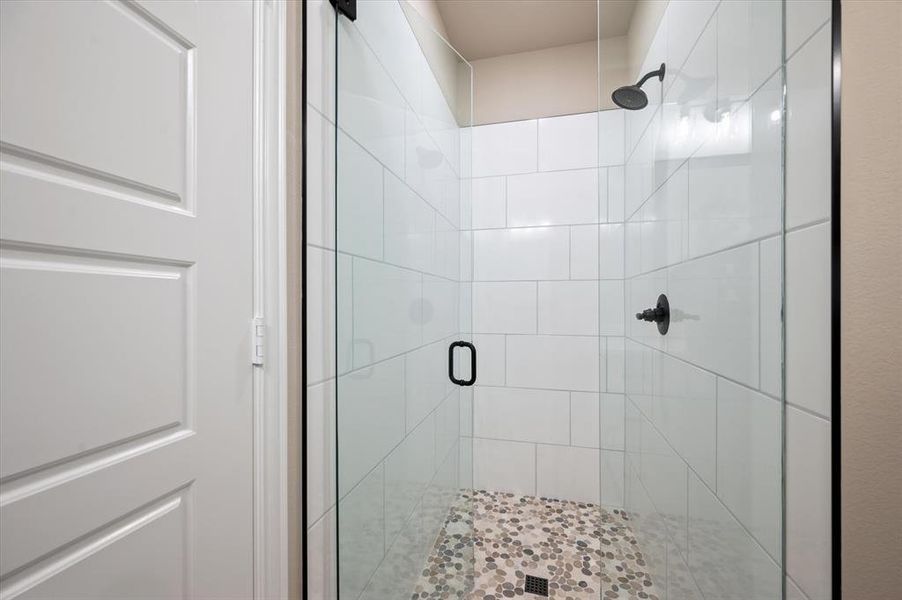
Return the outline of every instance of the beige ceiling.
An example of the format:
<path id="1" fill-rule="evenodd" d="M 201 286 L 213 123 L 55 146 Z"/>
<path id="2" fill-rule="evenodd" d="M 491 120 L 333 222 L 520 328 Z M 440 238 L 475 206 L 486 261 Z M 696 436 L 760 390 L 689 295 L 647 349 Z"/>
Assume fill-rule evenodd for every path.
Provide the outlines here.
<path id="1" fill-rule="evenodd" d="M 451 43 L 467 60 L 472 60 L 584 42 L 597 39 L 597 0 L 438 0 L 437 4 Z M 602 0 L 601 38 L 618 37 L 627 33 L 636 0 Z"/>

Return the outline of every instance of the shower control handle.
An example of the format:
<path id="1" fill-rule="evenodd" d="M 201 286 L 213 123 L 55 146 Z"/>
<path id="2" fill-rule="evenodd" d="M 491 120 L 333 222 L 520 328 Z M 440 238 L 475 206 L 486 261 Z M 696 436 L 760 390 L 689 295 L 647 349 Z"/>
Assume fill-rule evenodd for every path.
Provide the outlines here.
<path id="1" fill-rule="evenodd" d="M 666 334 L 669 328 L 670 316 L 670 311 L 668 299 L 663 293 L 658 298 L 657 303 L 655 307 L 646 309 L 636 314 L 636 319 L 638 320 L 657 323 L 658 332 L 662 335 Z"/>
<path id="2" fill-rule="evenodd" d="M 658 307 L 646 309 L 643 312 L 635 314 L 637 319 L 651 322 L 660 322 L 665 318 L 666 312 L 663 308 Z"/>

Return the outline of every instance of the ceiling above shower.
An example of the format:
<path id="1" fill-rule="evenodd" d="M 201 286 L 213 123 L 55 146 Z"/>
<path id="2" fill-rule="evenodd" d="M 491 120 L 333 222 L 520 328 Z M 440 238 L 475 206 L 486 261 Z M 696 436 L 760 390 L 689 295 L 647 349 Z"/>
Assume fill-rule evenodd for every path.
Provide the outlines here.
<path id="1" fill-rule="evenodd" d="M 519 2 L 507 0 L 439 0 L 437 4 L 446 28 L 450 43 L 469 61 L 590 41 L 598 38 L 597 3 L 585 0 L 534 0 Z M 601 38 L 626 36 L 636 4 L 636 0 L 605 0 L 603 7 L 603 17 L 601 25 Z"/>

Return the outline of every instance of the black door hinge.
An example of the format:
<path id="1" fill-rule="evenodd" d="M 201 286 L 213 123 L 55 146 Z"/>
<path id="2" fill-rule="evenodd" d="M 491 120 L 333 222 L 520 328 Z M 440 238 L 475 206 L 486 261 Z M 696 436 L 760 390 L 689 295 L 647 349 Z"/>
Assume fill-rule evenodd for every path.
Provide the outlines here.
<path id="1" fill-rule="evenodd" d="M 339 12 L 347 16 L 350 21 L 355 21 L 357 17 L 357 4 L 356 0 L 330 0 L 331 4 L 336 7 Z"/>

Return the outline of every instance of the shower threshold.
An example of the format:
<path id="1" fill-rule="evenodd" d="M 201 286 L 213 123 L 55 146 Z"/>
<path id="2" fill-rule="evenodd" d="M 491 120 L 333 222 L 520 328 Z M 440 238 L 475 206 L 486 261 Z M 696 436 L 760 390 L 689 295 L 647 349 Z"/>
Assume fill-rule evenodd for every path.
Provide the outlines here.
<path id="1" fill-rule="evenodd" d="M 516 597 L 539 598 L 525 590 L 526 575 L 548 580 L 548 599 L 597 600 L 636 598 L 657 600 L 660 596 L 646 569 L 645 559 L 631 530 L 629 516 L 622 510 L 605 508 L 594 504 L 481 490 L 461 492 L 452 506 L 411 595 L 412 599 L 434 599 L 499 600 Z"/>

